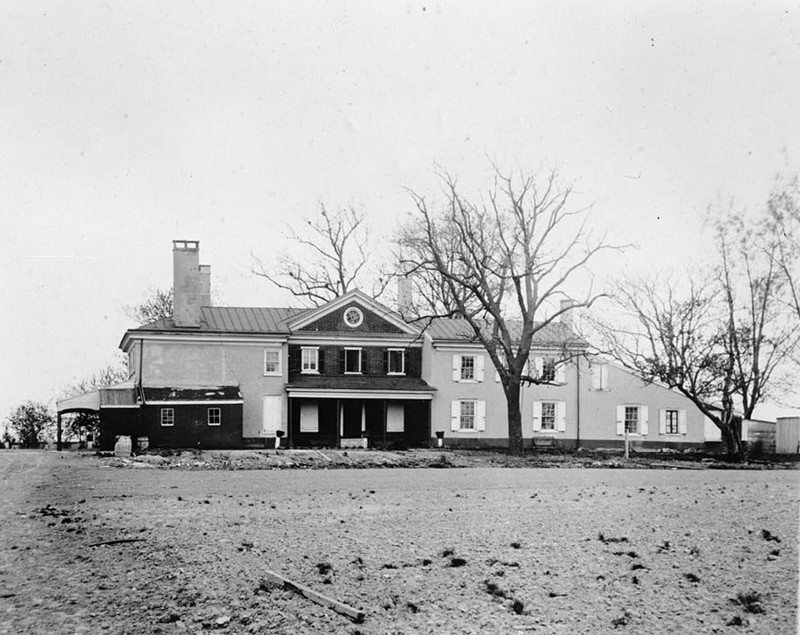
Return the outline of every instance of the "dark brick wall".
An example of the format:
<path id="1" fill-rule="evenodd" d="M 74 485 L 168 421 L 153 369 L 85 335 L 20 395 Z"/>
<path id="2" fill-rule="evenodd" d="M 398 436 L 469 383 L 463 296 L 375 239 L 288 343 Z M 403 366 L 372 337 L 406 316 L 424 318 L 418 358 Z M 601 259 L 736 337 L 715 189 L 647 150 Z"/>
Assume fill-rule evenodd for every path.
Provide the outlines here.
<path id="1" fill-rule="evenodd" d="M 139 406 L 130 408 L 101 408 L 100 413 L 100 425 L 99 446 L 102 451 L 113 451 L 117 436 L 131 436 L 134 443 L 136 437 L 143 436 L 141 432 L 139 416 L 140 410 Z"/>
<path id="2" fill-rule="evenodd" d="M 344 374 L 344 346 L 319 346 L 319 371 L 320 375 L 334 376 Z M 387 355 L 388 347 L 362 347 L 362 371 L 365 376 L 385 376 L 387 372 Z M 410 348 L 406 350 L 405 366 L 406 376 L 417 378 L 421 377 L 422 355 L 422 348 Z M 301 373 L 301 346 L 292 344 L 289 348 L 289 370 L 290 382 L 292 376 Z"/>
<path id="3" fill-rule="evenodd" d="M 151 448 L 235 448 L 242 447 L 242 404 L 225 404 L 217 406 L 210 404 L 192 404 L 188 405 L 160 406 L 162 405 L 145 406 L 142 410 L 142 436 L 149 436 L 149 443 Z M 169 427 L 161 426 L 160 422 L 161 408 L 171 406 L 174 410 L 174 426 Z M 217 426 L 208 426 L 208 410 L 213 406 L 221 409 L 221 424 Z"/>
<path id="4" fill-rule="evenodd" d="M 301 331 L 318 331 L 329 332 L 340 331 L 356 333 L 370 332 L 375 333 L 404 333 L 401 329 L 375 314 L 359 306 L 364 316 L 362 324 L 357 327 L 353 328 L 345 324 L 343 317 L 345 310 L 353 305 L 347 305 L 346 307 L 331 313 L 301 329 Z"/>

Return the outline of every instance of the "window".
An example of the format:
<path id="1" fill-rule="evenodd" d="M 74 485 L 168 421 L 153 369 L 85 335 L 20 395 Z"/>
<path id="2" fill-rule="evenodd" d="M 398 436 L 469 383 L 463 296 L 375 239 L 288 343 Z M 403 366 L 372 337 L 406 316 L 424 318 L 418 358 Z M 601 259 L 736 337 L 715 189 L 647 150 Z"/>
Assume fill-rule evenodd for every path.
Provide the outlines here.
<path id="1" fill-rule="evenodd" d="M 475 356 L 461 356 L 461 373 L 460 377 L 462 381 L 465 380 L 475 380 Z"/>
<path id="2" fill-rule="evenodd" d="M 562 401 L 534 401 L 533 406 L 533 428 L 534 432 L 564 432 L 566 429 L 566 402 Z"/>
<path id="3" fill-rule="evenodd" d="M 485 401 L 475 400 L 454 400 L 451 405 L 451 429 L 454 431 L 464 431 L 468 432 L 485 430 Z"/>
<path id="4" fill-rule="evenodd" d="M 160 412 L 160 418 L 161 426 L 174 426 L 174 408 L 162 408 Z"/>
<path id="5" fill-rule="evenodd" d="M 556 360 L 553 358 L 544 358 L 541 373 L 541 379 L 544 381 L 555 382 L 556 378 Z"/>
<path id="6" fill-rule="evenodd" d="M 665 415 L 665 434 L 678 434 L 679 427 L 678 426 L 678 410 L 666 410 Z"/>
<path id="7" fill-rule="evenodd" d="M 318 347 L 303 347 L 301 350 L 301 373 L 317 374 L 319 371 L 318 357 L 319 359 L 319 351 Z"/>
<path id="8" fill-rule="evenodd" d="M 208 426 L 217 426 L 221 425 L 221 408 L 208 408 Z"/>
<path id="9" fill-rule="evenodd" d="M 659 434 L 670 435 L 687 434 L 686 409 L 666 409 L 660 411 Z"/>
<path id="10" fill-rule="evenodd" d="M 608 368 L 607 364 L 593 364 L 591 366 L 591 384 L 592 390 L 608 390 Z"/>
<path id="11" fill-rule="evenodd" d="M 315 402 L 301 402 L 300 411 L 300 433 L 316 433 L 319 431 L 318 404 Z"/>
<path id="12" fill-rule="evenodd" d="M 541 426 L 541 430 L 546 431 L 553 431 L 557 428 L 555 427 L 556 419 L 556 404 L 553 402 L 543 402 L 542 405 Z"/>
<path id="13" fill-rule="evenodd" d="M 396 374 L 398 375 L 405 374 L 405 351 L 402 349 L 388 349 L 388 374 Z"/>
<path id="14" fill-rule="evenodd" d="M 264 354 L 264 375 L 281 375 L 281 351 L 278 349 L 265 349 Z"/>
<path id="15" fill-rule="evenodd" d="M 646 436 L 648 433 L 648 410 L 647 406 L 631 405 L 621 405 L 617 407 L 617 434 L 622 435 L 626 433 L 630 434 Z"/>
<path id="16" fill-rule="evenodd" d="M 358 374 L 362 372 L 362 348 L 345 348 L 345 365 L 344 370 L 345 374 Z"/>
<path id="17" fill-rule="evenodd" d="M 363 312 L 358 308 L 354 306 L 349 306 L 344 312 L 344 320 L 347 325 L 352 328 L 356 328 L 362 324 L 364 317 Z"/>

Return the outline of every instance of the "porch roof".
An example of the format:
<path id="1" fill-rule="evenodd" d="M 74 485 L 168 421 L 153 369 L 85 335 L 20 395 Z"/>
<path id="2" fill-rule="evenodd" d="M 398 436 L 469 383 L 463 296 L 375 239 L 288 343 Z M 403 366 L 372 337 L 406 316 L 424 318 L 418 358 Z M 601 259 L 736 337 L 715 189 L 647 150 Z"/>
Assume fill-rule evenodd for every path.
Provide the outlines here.
<path id="1" fill-rule="evenodd" d="M 329 376 L 307 375 L 296 377 L 286 386 L 286 390 L 290 397 L 329 398 L 343 397 L 348 398 L 399 399 L 431 399 L 435 389 L 420 378 L 397 376 Z"/>

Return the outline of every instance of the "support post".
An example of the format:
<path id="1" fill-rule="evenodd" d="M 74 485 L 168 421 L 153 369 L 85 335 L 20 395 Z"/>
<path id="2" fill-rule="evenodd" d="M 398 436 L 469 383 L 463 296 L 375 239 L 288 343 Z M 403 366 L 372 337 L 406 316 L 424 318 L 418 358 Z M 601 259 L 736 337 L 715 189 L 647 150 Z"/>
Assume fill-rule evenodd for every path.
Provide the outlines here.
<path id="1" fill-rule="evenodd" d="M 59 411 L 57 414 L 57 451 L 62 451 L 62 415 Z"/>

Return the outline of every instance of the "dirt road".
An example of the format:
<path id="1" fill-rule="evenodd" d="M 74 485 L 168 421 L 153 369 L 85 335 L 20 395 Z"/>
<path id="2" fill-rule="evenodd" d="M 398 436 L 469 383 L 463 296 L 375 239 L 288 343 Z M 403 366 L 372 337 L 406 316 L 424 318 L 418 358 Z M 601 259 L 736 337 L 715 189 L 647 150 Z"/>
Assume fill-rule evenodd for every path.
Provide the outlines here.
<path id="1" fill-rule="evenodd" d="M 714 633 L 795 633 L 797 621 L 798 557 L 798 471 L 717 471 L 536 469 L 298 470 L 225 471 L 105 467 L 100 459 L 69 454 L 0 451 L 2 542 L 0 546 L 0 633 L 197 633 L 212 630 L 231 633 Z M 289 592 L 262 584 L 265 569 L 274 571 L 367 613 L 361 625 Z M 129 541 L 91 547 L 108 539 Z"/>

